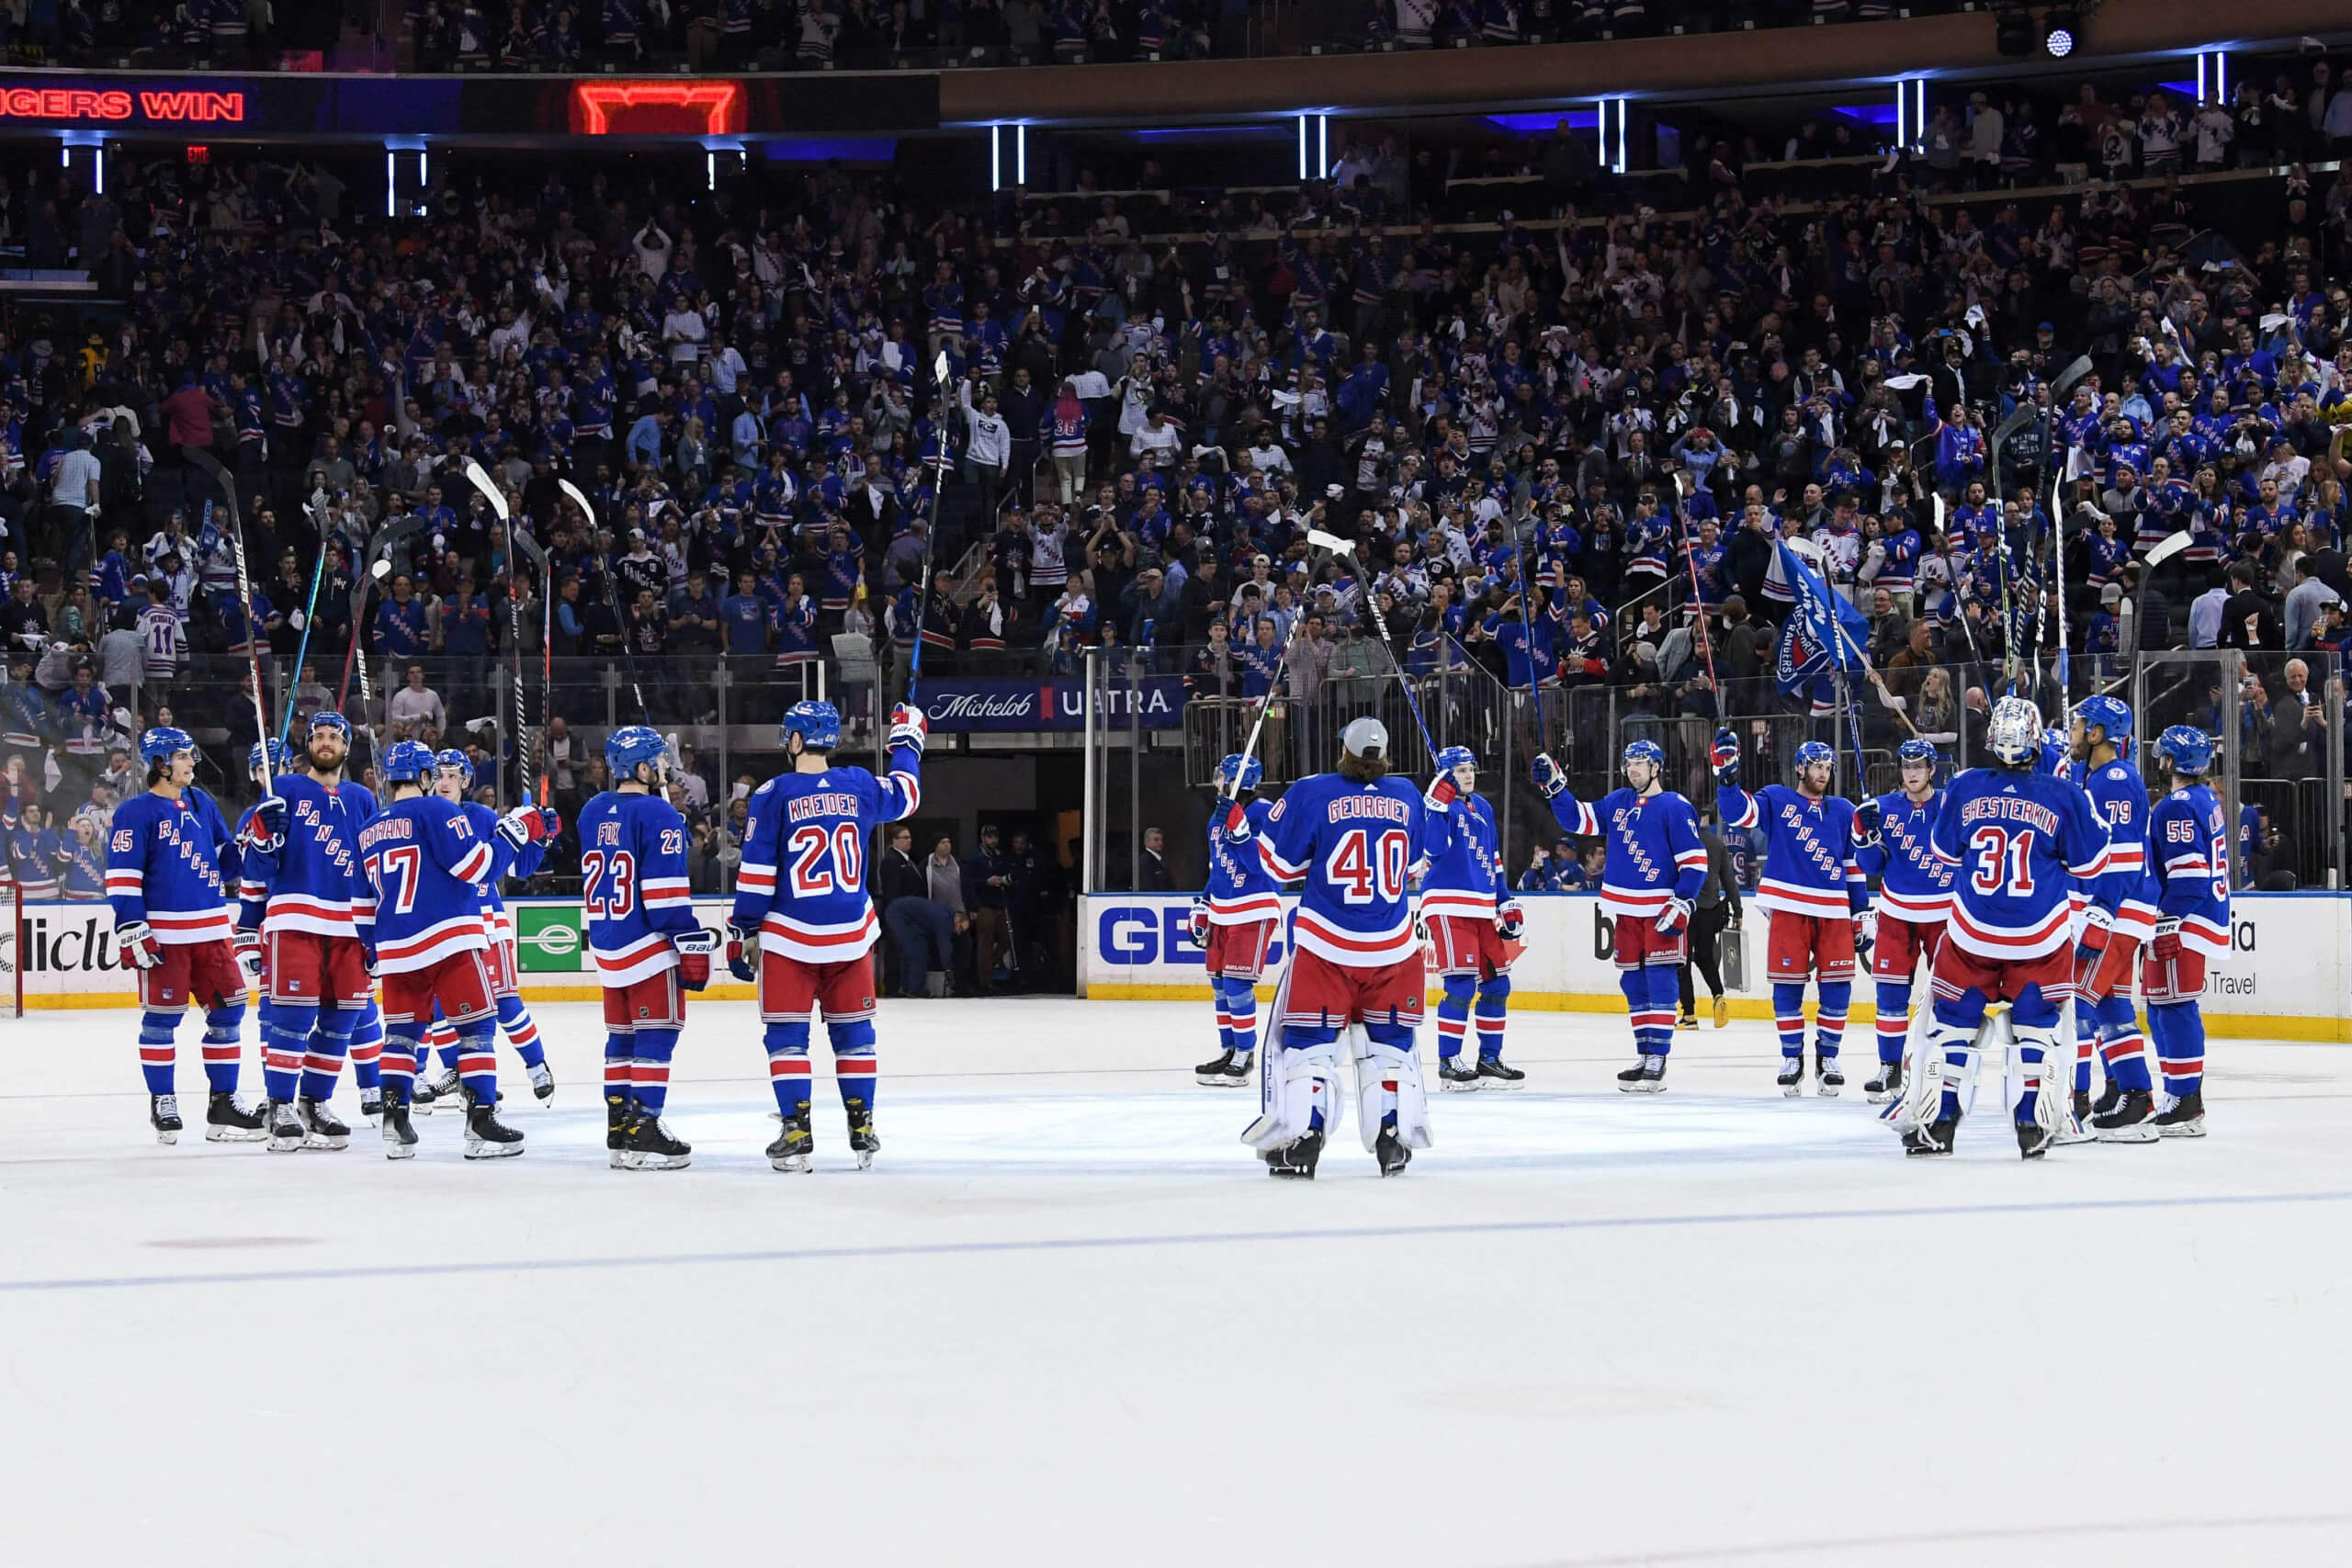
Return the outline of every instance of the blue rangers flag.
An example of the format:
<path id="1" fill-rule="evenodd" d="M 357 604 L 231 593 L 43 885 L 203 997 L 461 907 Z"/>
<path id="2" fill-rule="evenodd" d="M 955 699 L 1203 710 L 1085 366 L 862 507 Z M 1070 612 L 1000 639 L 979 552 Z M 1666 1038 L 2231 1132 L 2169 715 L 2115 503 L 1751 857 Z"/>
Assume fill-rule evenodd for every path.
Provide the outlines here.
<path id="1" fill-rule="evenodd" d="M 1819 572 L 1784 541 L 1775 546 L 1779 574 L 1794 602 L 1777 644 L 1774 672 L 1779 690 L 1786 694 L 1812 682 L 1816 716 L 1834 706 L 1833 672 L 1863 673 L 1870 668 L 1864 650 L 1871 632 L 1866 619 L 1849 601 L 1832 592 Z"/>

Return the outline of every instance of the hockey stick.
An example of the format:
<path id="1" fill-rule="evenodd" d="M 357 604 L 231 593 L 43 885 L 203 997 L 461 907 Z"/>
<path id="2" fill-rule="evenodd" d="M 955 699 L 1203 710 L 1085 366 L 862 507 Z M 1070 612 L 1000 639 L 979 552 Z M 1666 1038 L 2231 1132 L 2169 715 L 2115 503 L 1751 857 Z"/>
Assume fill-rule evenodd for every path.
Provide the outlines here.
<path id="1" fill-rule="evenodd" d="M 516 566 L 519 541 L 505 497 L 474 458 L 468 455 L 463 460 L 464 476 L 486 499 L 506 536 L 509 551 L 508 608 L 514 664 L 513 739 L 518 794 L 527 795 L 528 772 L 525 751 L 527 725 L 526 698 L 524 684 L 521 637 L 521 580 Z"/>
<path id="2" fill-rule="evenodd" d="M 621 631 L 623 654 L 641 724 L 650 726 L 650 712 L 645 699 L 634 654 L 633 643 L 614 587 L 612 560 L 607 547 L 600 553 L 604 593 L 617 627 Z M 569 479 L 559 479 L 558 483 L 562 491 L 582 513 L 593 532 L 598 525 L 597 516 L 587 497 Z"/>
<path id="3" fill-rule="evenodd" d="M 1529 550 L 1522 548 L 1521 555 L 1521 589 L 1518 595 L 1521 615 L 1524 649 L 1530 677 L 1528 691 L 1532 710 L 1533 739 L 1538 752 L 1546 750 L 1543 704 L 1537 671 L 1530 601 L 1535 587 L 1535 581 L 1527 569 Z M 1541 521 L 1536 524 L 1535 542 L 1541 544 Z M 1547 600 L 1547 615 L 1551 610 Z"/>
<path id="4" fill-rule="evenodd" d="M 946 383 L 950 368 L 948 357 L 944 348 L 936 355 L 933 366 L 935 392 L 942 405 L 936 454 L 933 460 L 933 479 L 930 526 L 925 535 L 924 553 L 917 587 L 917 602 L 907 698 L 909 706 L 920 706 L 919 691 L 923 647 L 923 628 L 938 533 L 939 504 L 944 484 L 948 436 L 944 408 Z"/>
<path id="5" fill-rule="evenodd" d="M 322 578 L 327 538 L 327 515 L 323 491 L 315 491 L 308 509 L 312 516 L 319 535 L 317 556 L 303 616 L 300 637 L 294 667 L 296 684 L 299 691 L 311 630 L 314 624 L 317 600 Z M 295 705 L 289 698 L 283 716 L 278 739 L 282 747 L 289 738 Z"/>
<path id="6" fill-rule="evenodd" d="M 527 794 L 530 773 L 525 763 L 520 738 L 526 732 L 523 652 L 521 645 L 521 594 L 518 581 L 512 595 L 515 646 L 516 716 L 518 789 Z M 509 536 L 512 546 L 534 564 L 544 599 L 551 595 L 550 561 L 546 549 L 526 532 L 512 529 Z M 539 784 L 537 803 L 544 807 L 549 800 L 546 735 L 551 714 L 551 699 L 543 683 L 541 725 L 533 748 Z M 551 654 L 543 652 L 543 682 L 551 678 Z M 543 648 L 548 630 L 543 625 Z"/>
<path id="7" fill-rule="evenodd" d="M 1269 709 L 1281 694 L 1283 677 L 1293 644 L 1303 630 L 1306 617 L 1302 611 L 1295 616 L 1290 629 L 1278 654 L 1266 691 L 1260 699 L 1240 755 L 1246 771 L 1246 764 L 1255 754 Z M 1238 797 L 1238 771 L 1229 783 L 1220 783 L 1218 795 L 1220 804 L 1228 807 Z M 1311 548 L 1321 548 L 1310 535 Z"/>
<path id="8" fill-rule="evenodd" d="M 1721 692 L 1713 660 L 1707 609 L 1703 600 L 1695 562 L 1695 535 L 1690 525 L 1684 502 L 1687 498 L 1682 472 L 1679 469 L 1671 476 L 1677 494 L 1676 515 L 1682 526 L 1684 551 L 1693 591 L 1693 610 L 1710 680 L 1721 714 Z"/>
<path id="9" fill-rule="evenodd" d="M 226 470 L 204 448 L 186 445 L 181 448 L 186 461 L 206 472 L 220 488 L 231 525 L 231 535 L 241 614 L 245 622 L 248 663 L 257 727 L 257 740 L 270 736 L 258 656 L 258 629 L 254 621 L 253 605 L 240 513 L 232 479 Z M 261 747 L 262 786 L 266 795 L 272 781 L 269 747 Z"/>
<path id="10" fill-rule="evenodd" d="M 1415 720 L 1434 771 L 1438 751 L 1404 666 L 1397 659 L 1385 618 L 1377 613 L 1374 587 L 1355 552 L 1354 543 L 1320 530 L 1310 530 L 1308 536 L 1310 546 L 1327 550 L 1333 558 L 1346 560 L 1364 596 L 1363 609 L 1373 623 L 1397 674 L 1399 688 Z"/>

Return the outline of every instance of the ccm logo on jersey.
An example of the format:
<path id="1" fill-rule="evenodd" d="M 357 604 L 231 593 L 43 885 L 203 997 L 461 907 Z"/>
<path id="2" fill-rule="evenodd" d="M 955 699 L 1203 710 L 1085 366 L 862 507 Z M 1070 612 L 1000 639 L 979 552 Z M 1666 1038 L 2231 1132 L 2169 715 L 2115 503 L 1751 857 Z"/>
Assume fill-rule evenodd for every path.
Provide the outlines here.
<path id="1" fill-rule="evenodd" d="M 1123 964 L 1169 964 L 1199 966 L 1204 963 L 1204 950 L 1193 942 L 1188 929 L 1190 900 L 1178 900 L 1157 906 L 1114 906 L 1103 908 L 1098 918 L 1096 951 L 1104 961 Z M 1287 952 L 1286 927 L 1270 942 L 1265 962 L 1270 969 L 1283 960 Z"/>

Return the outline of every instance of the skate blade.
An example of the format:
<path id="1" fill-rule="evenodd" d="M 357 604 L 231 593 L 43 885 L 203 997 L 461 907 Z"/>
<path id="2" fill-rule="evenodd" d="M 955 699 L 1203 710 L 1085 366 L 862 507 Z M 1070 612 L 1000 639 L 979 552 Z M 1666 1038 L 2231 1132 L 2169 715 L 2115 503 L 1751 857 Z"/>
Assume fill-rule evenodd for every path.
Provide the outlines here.
<path id="1" fill-rule="evenodd" d="M 265 1141 L 269 1135 L 266 1128 L 248 1129 L 220 1126 L 209 1126 L 206 1133 L 206 1141 L 219 1143 L 252 1143 Z"/>
<path id="2" fill-rule="evenodd" d="M 1819 1098 L 1838 1098 L 1841 1093 L 1843 1085 L 1822 1082 L 1817 1084 L 1816 1093 Z"/>
<path id="3" fill-rule="evenodd" d="M 312 1134 L 306 1137 L 302 1146 L 304 1150 L 325 1151 L 341 1151 L 348 1146 L 348 1134 L 334 1135 Z"/>
<path id="4" fill-rule="evenodd" d="M 1312 1168 L 1304 1168 L 1279 1167 L 1272 1167 L 1269 1171 L 1269 1175 L 1278 1179 L 1312 1180 L 1315 1173 Z"/>
<path id="5" fill-rule="evenodd" d="M 1482 1091 L 1485 1086 L 1480 1080 L 1455 1081 L 1452 1080 L 1441 1080 L 1441 1092 L 1456 1093 L 1471 1093 Z"/>
<path id="6" fill-rule="evenodd" d="M 668 1156 L 647 1154 L 639 1154 L 634 1157 L 634 1162 L 628 1168 L 639 1170 L 674 1170 L 687 1168 L 691 1160 L 691 1155 Z"/>
<path id="7" fill-rule="evenodd" d="M 464 1156 L 467 1160 L 484 1160 L 515 1156 L 522 1153 L 525 1145 L 520 1140 L 507 1143 L 494 1143 L 468 1137 Z"/>
<path id="8" fill-rule="evenodd" d="M 2094 1136 L 2099 1143 L 2126 1144 L 2152 1144 L 2159 1141 L 2163 1131 L 2146 1121 L 2132 1124 L 2094 1130 Z"/>
<path id="9" fill-rule="evenodd" d="M 2193 1122 L 2163 1126 L 2158 1129 L 2159 1135 L 2165 1138 L 2185 1137 L 2201 1138 L 2207 1134 L 2202 1118 Z"/>
<path id="10" fill-rule="evenodd" d="M 1930 1158 L 1950 1157 L 1953 1152 L 1950 1147 L 1906 1147 L 1905 1151 L 1907 1157 L 1916 1158 Z"/>
<path id="11" fill-rule="evenodd" d="M 627 1150 L 608 1150 L 608 1168 L 617 1169 L 633 1169 L 638 1156 Z"/>
<path id="12" fill-rule="evenodd" d="M 385 1144 L 385 1156 L 390 1160 L 402 1160 L 413 1158 L 416 1153 L 416 1145 L 413 1144 L 403 1144 L 393 1142 Z"/>
<path id="13" fill-rule="evenodd" d="M 1620 1091 L 1631 1093 L 1663 1093 L 1666 1087 L 1661 1079 L 1645 1079 L 1630 1082 L 1620 1082 Z"/>
<path id="14" fill-rule="evenodd" d="M 1231 1088 L 1250 1088 L 1250 1078 L 1248 1075 L 1238 1077 L 1221 1074 L 1196 1074 L 1196 1083 L 1204 1087 Z"/>
<path id="15" fill-rule="evenodd" d="M 167 1146 L 175 1145 L 178 1139 L 178 1133 L 167 1130 L 155 1130 L 156 1140 L 159 1145 Z"/>
<path id="16" fill-rule="evenodd" d="M 1780 1086 L 1785 1098 L 1802 1098 L 1804 1091 L 1802 1080 Z"/>
<path id="17" fill-rule="evenodd" d="M 772 1168 L 780 1173 L 794 1174 L 808 1174 L 813 1172 L 813 1157 L 806 1153 L 782 1156 L 771 1160 Z"/>
<path id="18" fill-rule="evenodd" d="M 289 1138 L 272 1137 L 268 1142 L 267 1150 L 271 1153 L 288 1153 L 301 1152 L 307 1141 L 307 1136 L 296 1136 Z"/>
<path id="19" fill-rule="evenodd" d="M 1890 1090 L 1866 1091 L 1866 1102 L 1872 1105 L 1883 1105 L 1891 1103 L 1902 1098 L 1902 1090 L 1898 1089 Z"/>
<path id="20" fill-rule="evenodd" d="M 876 1150 L 861 1150 L 856 1152 L 856 1168 L 860 1170 L 869 1169 L 873 1163 Z"/>

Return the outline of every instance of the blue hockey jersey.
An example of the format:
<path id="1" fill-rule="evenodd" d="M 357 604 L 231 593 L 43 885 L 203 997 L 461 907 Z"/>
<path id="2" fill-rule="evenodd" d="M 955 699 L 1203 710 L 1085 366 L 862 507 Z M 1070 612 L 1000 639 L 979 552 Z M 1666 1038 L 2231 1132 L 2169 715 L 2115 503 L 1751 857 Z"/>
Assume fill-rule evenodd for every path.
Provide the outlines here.
<path id="1" fill-rule="evenodd" d="M 233 928 L 226 899 L 242 869 L 240 854 L 219 807 L 205 790 L 189 785 L 176 801 L 151 790 L 135 795 L 116 809 L 108 852 L 107 889 L 118 926 L 145 920 L 160 945 L 194 944 L 231 939 Z"/>
<path id="2" fill-rule="evenodd" d="M 2109 912 L 2115 932 L 2145 942 L 2152 934 L 2156 911 L 2149 890 L 2147 842 L 2149 806 L 2145 786 L 2135 766 L 2120 760 L 2101 766 L 2076 769 L 2089 773 L 2082 784 L 2107 828 L 2109 844 L 2107 870 L 2082 886 L 2088 904 Z"/>
<path id="3" fill-rule="evenodd" d="M 1245 839 L 1238 843 L 1224 830 L 1230 808 L 1220 805 L 1208 831 L 1209 874 L 1204 893 L 1212 925 L 1238 925 L 1282 919 L 1283 909 L 1278 886 L 1266 870 L 1254 840 Z M 1252 799 L 1241 807 L 1251 830 L 1261 838 L 1266 832 L 1272 805 L 1261 799 Z"/>
<path id="4" fill-rule="evenodd" d="M 582 849 L 582 894 L 586 932 L 602 984 L 608 987 L 630 985 L 677 966 L 673 937 L 695 931 L 701 924 L 692 910 L 685 860 L 686 829 L 683 816 L 665 800 L 650 793 L 608 791 L 594 796 L 581 811 L 577 829 Z"/>
<path id="5" fill-rule="evenodd" d="M 1596 805 L 1585 805 L 1566 792 L 1553 799 L 1553 811 L 1562 829 L 1585 837 L 1607 834 L 1600 897 L 1601 909 L 1615 918 L 1654 918 L 1664 912 L 1671 897 L 1694 901 L 1704 881 L 1708 855 L 1699 835 L 1697 815 L 1687 799 L 1677 792 L 1662 791 L 1645 796 L 1625 786 L 1607 795 Z"/>
<path id="6" fill-rule="evenodd" d="M 1306 881 L 1293 932 L 1297 947 L 1345 968 L 1379 968 L 1415 957 L 1417 951 L 1408 872 L 1422 853 L 1424 806 L 1412 784 L 1395 775 L 1360 784 L 1333 773 L 1309 776 L 1293 784 L 1266 816 L 1267 830 L 1257 839 L 1263 867 L 1277 882 Z"/>
<path id="7" fill-rule="evenodd" d="M 1951 780 L 1934 829 L 1932 844 L 1939 859 L 1954 868 L 1955 883 L 1947 938 L 1983 959 L 2014 962 L 2043 957 L 2068 942 L 2072 879 L 2098 877 L 2108 868 L 2108 840 L 2104 824 L 2079 785 L 2046 774 L 1971 768 Z"/>
<path id="8" fill-rule="evenodd" d="M 2193 784 L 2165 795 L 2153 807 L 2148 827 L 2152 868 L 2149 880 L 2156 918 L 2178 919 L 2181 944 L 2211 959 L 2226 958 L 2230 953 L 2230 863 L 2224 812 L 2218 797 L 2207 784 Z"/>
<path id="9" fill-rule="evenodd" d="M 357 845 L 364 880 L 355 886 L 352 914 L 356 933 L 374 951 L 378 971 L 388 974 L 422 970 L 457 954 L 487 949 L 481 914 L 481 888 L 506 874 L 513 862 L 513 846 L 502 834 L 480 835 L 456 803 L 425 795 L 395 801 L 361 828 Z"/>
<path id="10" fill-rule="evenodd" d="M 484 886 L 481 891 L 481 908 L 485 933 L 494 945 L 512 944 L 515 939 L 514 922 L 505 905 L 496 878 Z M 543 863 L 548 843 L 544 840 L 534 842 L 516 853 L 505 875 L 519 879 L 535 874 Z M 461 807 L 476 833 L 485 839 L 496 829 L 497 814 L 481 803 L 469 801 Z"/>
<path id="11" fill-rule="evenodd" d="M 1439 916 L 1494 919 L 1498 897 L 1505 896 L 1496 823 L 1490 804 L 1479 795 L 1459 796 L 1443 810 L 1428 809 L 1424 830 L 1429 867 L 1423 881 L 1421 912 L 1427 919 Z"/>
<path id="12" fill-rule="evenodd" d="M 1881 915 L 1919 923 L 1941 923 L 1947 917 L 1951 896 L 1952 868 L 1936 857 L 1932 845 L 1933 829 L 1945 796 L 1939 789 L 1917 807 L 1899 790 L 1878 797 L 1883 818 L 1879 843 L 1857 848 L 1856 860 L 1864 874 L 1881 878 L 1876 908 Z"/>
<path id="13" fill-rule="evenodd" d="M 1766 839 L 1765 863 L 1755 901 L 1765 909 L 1823 919 L 1842 918 L 1868 908 L 1867 880 L 1856 856 L 1853 829 L 1854 803 L 1832 795 L 1815 799 L 1784 785 L 1771 784 L 1751 794 L 1726 784 L 1718 787 L 1717 807 L 1727 827 L 1761 829 Z"/>
<path id="14" fill-rule="evenodd" d="M 362 884 L 356 848 L 359 829 L 375 817 L 379 807 L 371 792 L 356 783 L 344 782 L 332 790 L 309 776 L 282 773 L 272 779 L 271 793 L 288 801 L 285 840 L 274 851 L 251 846 L 252 807 L 239 819 L 239 842 L 246 844 L 241 881 L 241 928 L 268 931 L 294 931 L 349 938 L 356 935 L 353 914 L 355 892 Z"/>
<path id="15" fill-rule="evenodd" d="M 731 922 L 760 932 L 760 948 L 808 963 L 836 963 L 863 957 L 878 940 L 878 922 L 866 879 L 865 850 L 875 826 L 910 816 L 920 806 L 920 752 L 910 747 L 893 747 L 889 777 L 878 780 L 867 770 L 851 765 L 829 766 L 822 773 L 784 773 L 762 785 L 752 795 Z"/>

